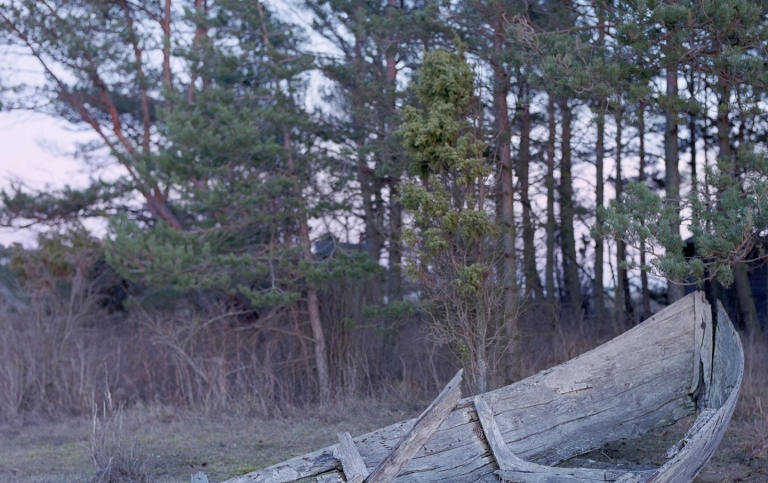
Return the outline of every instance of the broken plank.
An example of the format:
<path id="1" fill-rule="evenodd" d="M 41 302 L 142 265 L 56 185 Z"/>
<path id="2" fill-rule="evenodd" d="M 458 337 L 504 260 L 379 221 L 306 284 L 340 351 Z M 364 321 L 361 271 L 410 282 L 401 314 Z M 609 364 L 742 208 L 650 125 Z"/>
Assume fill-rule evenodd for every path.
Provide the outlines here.
<path id="1" fill-rule="evenodd" d="M 337 434 L 340 443 L 336 451 L 337 456 L 341 463 L 344 474 L 348 481 L 353 481 L 355 477 L 360 476 L 361 480 L 370 475 L 363 460 L 355 446 L 351 436 L 348 432 Z"/>
<path id="2" fill-rule="evenodd" d="M 455 407 L 461 396 L 461 382 L 463 370 L 459 371 L 427 409 L 419 417 L 411 430 L 403 436 L 391 452 L 377 467 L 366 480 L 367 483 L 388 483 L 394 480 L 400 472 L 432 436 Z"/>

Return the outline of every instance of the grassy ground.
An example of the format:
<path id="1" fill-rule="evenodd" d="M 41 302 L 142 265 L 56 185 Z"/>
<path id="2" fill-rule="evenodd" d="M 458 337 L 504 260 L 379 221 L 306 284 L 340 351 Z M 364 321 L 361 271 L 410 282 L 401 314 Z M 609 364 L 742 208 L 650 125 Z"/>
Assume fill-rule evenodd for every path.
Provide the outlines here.
<path id="1" fill-rule="evenodd" d="M 311 414 L 296 412 L 291 417 L 259 418 L 251 416 L 191 413 L 165 407 L 137 407 L 126 410 L 100 413 L 95 431 L 92 417 L 72 417 L 53 422 L 40 419 L 0 426 L 0 481 L 24 483 L 67 483 L 95 481 L 96 469 L 92 456 L 100 456 L 100 468 L 105 466 L 105 455 L 122 454 L 124 462 L 143 463 L 144 482 L 129 475 L 112 478 L 111 483 L 156 483 L 189 481 L 191 473 L 204 471 L 212 481 L 220 481 L 336 442 L 336 432 L 347 431 L 354 436 L 416 415 L 421 408 L 392 402 L 388 404 L 365 401 L 351 401 L 334 408 Z M 760 483 L 768 481 L 768 350 L 765 342 L 745 343 L 747 365 L 739 403 L 733 420 L 717 452 L 695 483 Z M 641 456 L 640 462 L 660 464 L 659 458 L 668 447 L 680 438 L 690 421 L 682 421 L 637 442 L 621 442 L 594 452 L 593 456 L 611 461 L 622 451 Z"/>
<path id="2" fill-rule="evenodd" d="M 122 410 L 120 417 L 122 425 L 119 429 L 122 449 L 127 453 L 136 442 L 136 458 L 143 461 L 149 483 L 187 482 L 193 472 L 204 471 L 212 481 L 220 481 L 337 442 L 336 432 L 347 431 L 356 435 L 414 416 L 378 403 L 359 403 L 345 406 L 345 410 L 327 410 L 321 418 L 299 415 L 289 418 L 263 419 L 244 416 L 204 415 L 174 411 L 164 408 Z M 0 428 L 0 481 L 12 481 L 22 483 L 69 483 L 92 481 L 97 470 L 91 458 L 92 422 L 91 418 L 72 418 L 57 422 L 29 422 L 20 427 L 6 426 Z M 127 483 L 129 478 L 118 480 Z"/>
<path id="3" fill-rule="evenodd" d="M 129 450 L 132 442 L 138 442 L 138 457 L 144 462 L 148 482 L 185 482 L 193 472 L 204 471 L 212 481 L 220 481 L 336 442 L 336 432 L 348 431 L 356 435 L 411 416 L 384 406 L 358 404 L 354 410 L 344 412 L 330 411 L 322 418 L 298 417 L 267 420 L 249 417 L 221 416 L 204 416 L 161 409 L 146 410 L 136 409 L 123 412 L 121 434 L 123 447 Z M 91 457 L 92 420 L 84 418 L 73 418 L 58 422 L 32 422 L 20 427 L 4 427 L 0 432 L 0 481 L 13 481 L 21 483 L 70 483 L 91 481 L 96 473 Z M 768 461 L 765 449 L 754 438 L 754 423 L 742 413 L 734 419 L 717 453 L 696 481 L 698 483 L 732 482 L 755 483 L 768 481 Z M 659 432 L 631 451 L 646 452 L 649 461 L 662 454 L 685 430 L 684 423 Z M 613 458 L 611 447 L 599 451 L 605 459 Z"/>

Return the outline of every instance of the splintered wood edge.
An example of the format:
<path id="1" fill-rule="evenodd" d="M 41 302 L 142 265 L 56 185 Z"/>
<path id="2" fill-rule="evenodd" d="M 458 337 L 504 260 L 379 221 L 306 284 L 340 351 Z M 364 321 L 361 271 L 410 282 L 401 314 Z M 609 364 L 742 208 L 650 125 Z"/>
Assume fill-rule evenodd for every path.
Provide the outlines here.
<path id="1" fill-rule="evenodd" d="M 463 373 L 463 368 L 452 379 L 438 396 L 420 416 L 410 431 L 404 435 L 393 449 L 367 478 L 365 483 L 387 483 L 391 482 L 437 430 L 454 408 L 461 397 L 461 390 L 460 386 Z"/>
<path id="2" fill-rule="evenodd" d="M 348 481 L 353 481 L 359 476 L 361 480 L 370 475 L 363 460 L 354 444 L 351 435 L 347 432 L 337 434 L 340 443 L 337 449 L 337 457 L 341 462 L 344 473 Z"/>

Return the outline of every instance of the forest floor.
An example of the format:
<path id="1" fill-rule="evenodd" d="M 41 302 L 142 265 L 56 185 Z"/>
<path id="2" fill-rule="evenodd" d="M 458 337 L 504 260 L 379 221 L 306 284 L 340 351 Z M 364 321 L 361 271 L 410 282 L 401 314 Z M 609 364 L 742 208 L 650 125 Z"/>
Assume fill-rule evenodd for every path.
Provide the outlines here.
<path id="1" fill-rule="evenodd" d="M 96 418 L 86 417 L 61 418 L 57 421 L 30 418 L 23 423 L 0 425 L 0 481 L 24 483 L 75 483 L 95 481 L 94 454 L 105 465 L 105 457 L 114 457 L 113 466 L 138 466 L 144 480 L 127 475 L 110 480 L 115 483 L 188 483 L 191 474 L 204 471 L 212 482 L 221 481 L 337 442 L 336 433 L 346 431 L 355 436 L 417 415 L 423 407 L 391 400 L 387 402 L 350 401 L 319 413 L 307 413 L 296 409 L 290 417 L 262 418 L 246 415 L 192 412 L 161 406 L 139 407 L 103 413 Z M 762 483 L 768 480 L 768 343 L 745 343 L 747 363 L 739 404 L 718 451 L 697 479 L 695 483 Z M 621 452 L 640 456 L 638 463 L 658 464 L 665 450 L 680 438 L 691 421 L 683 421 L 636 441 L 622 442 L 594 451 L 589 457 L 606 460 L 621 459 Z"/>

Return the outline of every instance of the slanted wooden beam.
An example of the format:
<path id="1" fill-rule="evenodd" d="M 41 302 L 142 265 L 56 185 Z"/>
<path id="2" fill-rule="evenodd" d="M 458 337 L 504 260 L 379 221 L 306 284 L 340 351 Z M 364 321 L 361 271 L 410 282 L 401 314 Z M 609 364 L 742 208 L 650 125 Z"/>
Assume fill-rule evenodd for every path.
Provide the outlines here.
<path id="1" fill-rule="evenodd" d="M 363 460 L 354 444 L 350 433 L 346 432 L 337 434 L 340 443 L 336 451 L 336 455 L 341 462 L 344 474 L 348 482 L 361 483 L 369 474 Z"/>
<path id="2" fill-rule="evenodd" d="M 436 431 L 455 407 L 461 396 L 461 390 L 460 386 L 463 373 L 463 368 L 454 377 L 432 403 L 419 417 L 411 430 L 403 436 L 387 457 L 379 464 L 365 481 L 369 483 L 389 483 L 393 481 L 404 467 L 416 454 Z"/>

